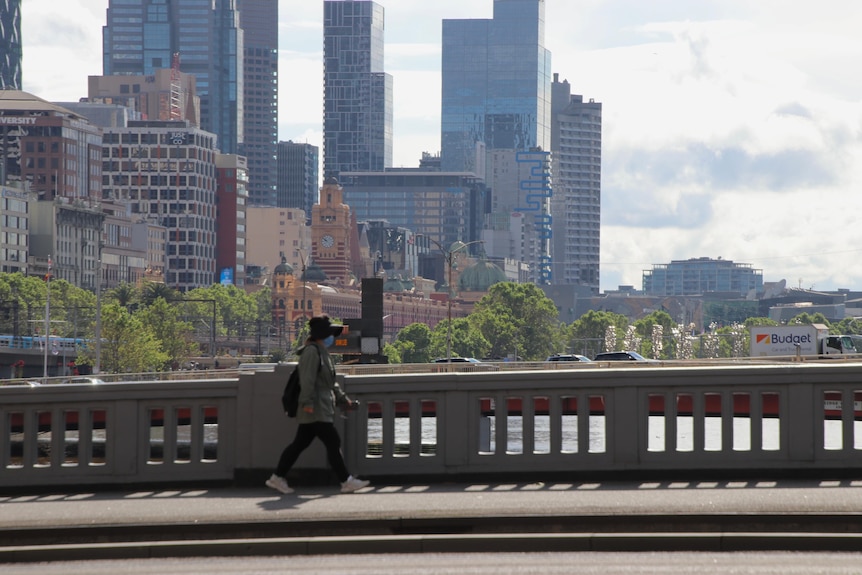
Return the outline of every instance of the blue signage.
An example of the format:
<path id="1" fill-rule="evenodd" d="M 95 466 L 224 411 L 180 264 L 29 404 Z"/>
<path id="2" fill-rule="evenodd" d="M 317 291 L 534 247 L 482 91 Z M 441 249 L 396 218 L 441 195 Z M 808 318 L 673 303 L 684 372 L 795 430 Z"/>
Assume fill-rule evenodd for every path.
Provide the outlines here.
<path id="1" fill-rule="evenodd" d="M 223 268 L 220 273 L 220 284 L 225 285 L 234 285 L 234 272 L 233 268 L 227 267 L 229 268 Z"/>

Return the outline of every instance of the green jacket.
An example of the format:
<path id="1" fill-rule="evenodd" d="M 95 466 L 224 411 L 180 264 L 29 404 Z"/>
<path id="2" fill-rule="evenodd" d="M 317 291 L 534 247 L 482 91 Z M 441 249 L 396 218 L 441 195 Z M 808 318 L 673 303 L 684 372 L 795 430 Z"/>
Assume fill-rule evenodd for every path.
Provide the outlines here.
<path id="1" fill-rule="evenodd" d="M 336 380 L 335 369 L 329 353 L 323 345 L 312 342 L 296 350 L 300 354 L 297 368 L 299 372 L 300 392 L 298 403 L 297 424 L 305 424 L 317 422 L 334 422 L 336 406 L 348 402 L 347 397 Z M 307 413 L 303 408 L 313 406 L 313 413 Z"/>

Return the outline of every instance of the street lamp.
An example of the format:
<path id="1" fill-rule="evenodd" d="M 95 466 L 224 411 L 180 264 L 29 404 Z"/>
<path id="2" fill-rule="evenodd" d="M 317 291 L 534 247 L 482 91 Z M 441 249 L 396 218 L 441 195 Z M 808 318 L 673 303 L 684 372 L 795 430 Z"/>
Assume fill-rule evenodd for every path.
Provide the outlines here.
<path id="1" fill-rule="evenodd" d="M 95 360 L 92 372 L 97 376 L 101 370 L 101 302 L 102 280 L 102 264 L 101 253 L 98 262 L 98 275 L 96 289 L 96 312 L 95 335 Z"/>
<path id="2" fill-rule="evenodd" d="M 456 249 L 446 249 L 437 241 L 429 236 L 425 236 L 441 251 L 446 260 L 448 268 L 448 281 L 449 293 L 447 299 L 447 342 L 446 354 L 447 363 L 451 363 L 451 345 L 452 323 L 452 298 L 453 294 L 452 277 L 452 270 L 454 262 L 454 256 L 471 245 L 484 243 L 484 240 L 477 240 L 465 243 L 461 243 Z"/>

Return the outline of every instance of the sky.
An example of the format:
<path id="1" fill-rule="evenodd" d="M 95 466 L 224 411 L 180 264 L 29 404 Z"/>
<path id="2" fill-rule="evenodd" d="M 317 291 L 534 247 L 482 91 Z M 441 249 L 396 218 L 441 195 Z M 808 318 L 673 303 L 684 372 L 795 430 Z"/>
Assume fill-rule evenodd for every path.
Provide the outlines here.
<path id="1" fill-rule="evenodd" d="M 546 47 L 552 52 L 552 68 L 576 93 L 603 104 L 601 286 L 604 291 L 626 284 L 641 288 L 643 272 L 656 264 L 701 257 L 728 259 L 763 271 L 764 282 L 785 280 L 789 287 L 862 290 L 862 226 L 856 221 L 862 210 L 862 56 L 862 3 L 851 0 L 612 0 L 546 0 Z M 439 152 L 441 31 L 443 18 L 492 18 L 493 0 L 377 0 L 385 9 L 385 69 L 394 77 L 394 166 L 416 167 L 422 152 Z M 50 101 L 70 101 L 86 96 L 87 76 L 101 74 L 101 32 L 108 0 L 26 0 L 23 7 L 24 90 Z M 322 1 L 279 0 L 279 139 L 322 145 Z"/>

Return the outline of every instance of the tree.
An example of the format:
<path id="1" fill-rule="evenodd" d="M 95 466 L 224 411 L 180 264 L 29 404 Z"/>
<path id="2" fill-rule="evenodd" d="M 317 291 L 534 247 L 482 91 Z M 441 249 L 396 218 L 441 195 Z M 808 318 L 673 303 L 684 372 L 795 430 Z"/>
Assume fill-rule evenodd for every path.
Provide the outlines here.
<path id="1" fill-rule="evenodd" d="M 813 314 L 811 314 L 804 312 L 794 317 L 787 322 L 788 325 L 801 325 L 822 324 L 831 327 L 831 324 L 827 318 L 820 312 Z"/>
<path id="2" fill-rule="evenodd" d="M 572 323 L 567 330 L 569 349 L 575 353 L 580 353 L 591 358 L 603 351 L 617 351 L 616 346 L 620 346 L 629 323 L 627 318 L 623 315 L 611 312 L 590 310 Z M 615 328 L 615 349 L 605 349 L 605 337 L 610 326 Z"/>
<path id="3" fill-rule="evenodd" d="M 125 282 L 107 292 L 107 297 L 115 301 L 120 305 L 128 308 L 134 304 L 139 298 L 138 290 L 132 285 Z"/>
<path id="4" fill-rule="evenodd" d="M 146 306 L 150 305 L 158 299 L 161 298 L 169 302 L 180 299 L 181 295 L 178 291 L 171 288 L 163 282 L 146 282 L 143 286 L 140 296 L 141 302 Z"/>
<path id="5" fill-rule="evenodd" d="M 471 322 L 480 330 L 486 341 L 491 342 L 489 352 L 494 357 L 505 357 L 513 353 L 527 360 L 545 359 L 559 344 L 560 333 L 557 309 L 552 300 L 535 284 L 518 284 L 510 282 L 502 282 L 493 285 L 487 294 L 480 299 L 470 317 Z"/>
<path id="6" fill-rule="evenodd" d="M 159 297 L 151 305 L 135 314 L 140 321 L 151 329 L 154 336 L 160 341 L 162 349 L 168 357 L 165 367 L 169 367 L 175 363 L 182 364 L 191 357 L 195 355 L 198 347 L 193 338 L 193 329 L 190 324 L 179 319 L 178 309 Z"/>
<path id="7" fill-rule="evenodd" d="M 100 364 L 102 371 L 109 373 L 140 373 L 163 369 L 169 356 L 161 349 L 161 345 L 148 325 L 144 324 L 141 319 L 132 315 L 126 308 L 112 302 L 102 307 L 101 334 L 102 338 Z M 79 354 L 76 363 L 80 365 L 93 365 L 95 360 L 93 346 L 89 346 Z"/>
<path id="8" fill-rule="evenodd" d="M 488 356 L 491 345 L 481 332 L 466 318 L 457 318 L 452 321 L 451 340 L 451 346 L 452 356 L 482 358 Z M 431 357 L 446 357 L 448 334 L 448 319 L 437 323 L 431 335 L 431 343 L 430 347 Z"/>
<path id="9" fill-rule="evenodd" d="M 425 324 L 417 323 L 413 323 L 400 330 L 392 344 L 393 348 L 397 349 L 401 362 L 406 363 L 427 363 L 433 360 L 430 347 L 432 335 L 431 329 Z M 389 362 L 392 363 L 391 357 Z"/>
<path id="10" fill-rule="evenodd" d="M 653 312 L 641 319 L 635 322 L 636 331 L 641 337 L 643 342 L 640 350 L 634 350 L 642 353 L 646 357 L 654 357 L 658 355 L 657 359 L 664 359 L 676 357 L 676 341 L 672 338 L 666 340 L 662 338 L 662 351 L 658 354 L 654 354 L 652 338 L 653 334 L 654 326 L 659 325 L 663 334 L 670 336 L 676 324 L 670 315 L 666 311 L 659 310 Z"/>
<path id="11" fill-rule="evenodd" d="M 393 364 L 398 364 L 403 363 L 402 358 L 400 354 L 400 348 L 393 344 L 384 344 L 383 348 L 383 352 L 387 359 L 388 363 Z M 403 342 L 407 345 L 412 345 L 412 342 Z"/>

